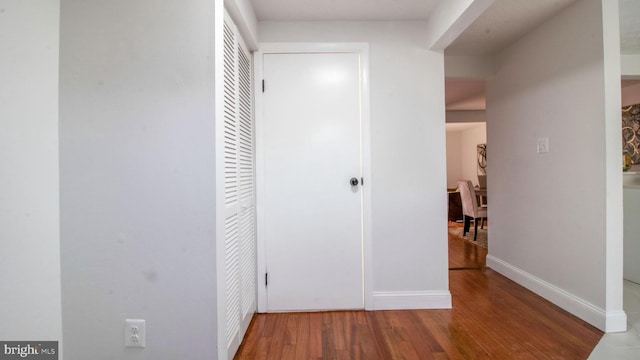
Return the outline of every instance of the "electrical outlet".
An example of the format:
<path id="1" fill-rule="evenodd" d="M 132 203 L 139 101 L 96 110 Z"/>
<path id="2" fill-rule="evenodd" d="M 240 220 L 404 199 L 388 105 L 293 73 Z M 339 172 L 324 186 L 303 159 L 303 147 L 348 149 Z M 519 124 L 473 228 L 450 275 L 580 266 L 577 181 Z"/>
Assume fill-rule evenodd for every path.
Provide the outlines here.
<path id="1" fill-rule="evenodd" d="M 537 152 L 538 154 L 547 153 L 549 152 L 549 139 L 548 137 L 544 137 L 542 138 L 538 138 L 537 141 Z"/>
<path id="2" fill-rule="evenodd" d="M 145 320 L 141 319 L 125 319 L 124 337 L 125 347 L 138 348 L 145 348 L 146 342 Z"/>

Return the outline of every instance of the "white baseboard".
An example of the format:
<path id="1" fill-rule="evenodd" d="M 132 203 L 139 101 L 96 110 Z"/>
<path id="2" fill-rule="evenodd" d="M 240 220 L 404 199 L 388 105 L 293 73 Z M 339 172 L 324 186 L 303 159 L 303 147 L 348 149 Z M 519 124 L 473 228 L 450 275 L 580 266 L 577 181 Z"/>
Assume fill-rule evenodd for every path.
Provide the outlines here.
<path id="1" fill-rule="evenodd" d="M 606 315 L 606 327 L 605 332 L 609 333 L 616 332 L 623 332 L 627 331 L 627 314 L 623 311 L 608 311 Z"/>
<path id="2" fill-rule="evenodd" d="M 563 309 L 603 331 L 610 331 L 605 329 L 608 314 L 601 308 L 558 287 L 489 254 L 486 259 L 487 266 L 508 278 L 539 295 Z M 615 317 L 617 322 L 622 321 L 618 312 L 611 312 L 611 316 Z M 624 326 L 626 330 L 626 316 L 623 311 L 624 321 Z M 621 331 L 619 330 L 613 330 L 610 332 Z"/>
<path id="3" fill-rule="evenodd" d="M 395 292 L 373 292 L 373 310 L 398 310 L 421 309 L 450 309 L 452 305 L 451 295 L 449 291 L 399 291 Z"/>

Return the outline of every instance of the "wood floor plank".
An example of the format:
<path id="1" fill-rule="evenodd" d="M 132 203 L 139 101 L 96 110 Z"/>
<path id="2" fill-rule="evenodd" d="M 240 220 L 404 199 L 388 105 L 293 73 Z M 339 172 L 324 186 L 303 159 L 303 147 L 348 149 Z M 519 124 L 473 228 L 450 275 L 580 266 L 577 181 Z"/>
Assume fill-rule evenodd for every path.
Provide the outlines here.
<path id="1" fill-rule="evenodd" d="M 256 348 L 255 359 L 268 359 L 269 349 L 270 349 L 271 341 L 270 342 L 271 337 L 267 335 L 267 325 L 271 323 L 271 317 L 264 316 L 262 320 L 262 326 L 258 328 L 258 342 L 255 348 Z M 245 340 L 249 337 L 245 336 Z M 246 343 L 243 340 L 243 345 Z M 256 318 L 254 315 L 254 319 Z M 251 346 L 248 347 L 251 348 Z"/>
<path id="2" fill-rule="evenodd" d="M 382 333 L 382 325 L 379 323 L 378 316 L 381 312 L 367 312 L 367 317 L 369 329 L 371 333 L 377 350 L 380 355 L 381 359 L 392 359 L 390 351 L 388 344 L 384 340 Z"/>
<path id="3" fill-rule="evenodd" d="M 333 360 L 337 359 L 336 350 L 336 344 L 331 322 L 323 319 L 322 330 L 322 359 Z M 331 319 L 330 313 L 323 314 L 330 319 Z"/>
<path id="4" fill-rule="evenodd" d="M 333 334 L 334 344 L 336 350 L 346 350 L 350 338 L 351 332 L 345 329 L 351 326 L 351 312 L 334 312 L 329 314 L 331 315 L 324 318 L 327 323 Z"/>
<path id="5" fill-rule="evenodd" d="M 449 269 L 483 269 L 486 265 L 487 250 L 481 247 L 474 245 L 460 237 L 448 233 L 449 249 Z M 454 227 L 461 227 L 463 224 L 453 223 L 449 222 L 449 226 Z"/>
<path id="6" fill-rule="evenodd" d="M 282 359 L 282 353 L 283 353 L 286 335 L 286 325 L 288 321 L 288 316 L 291 314 L 278 313 L 280 314 L 273 314 L 275 319 L 275 324 L 273 328 L 273 332 L 271 335 L 271 342 L 268 355 L 268 359 Z"/>
<path id="7" fill-rule="evenodd" d="M 517 356 L 523 352 L 523 340 L 521 335 L 528 336 L 530 328 L 520 332 L 514 327 L 514 323 L 511 318 L 505 317 L 511 315 L 510 309 L 513 304 L 505 304 L 503 297 L 499 289 L 492 291 L 485 291 L 485 293 L 492 293 L 491 297 L 486 297 L 479 298 L 472 296 L 465 298 L 464 301 L 460 301 L 460 297 L 454 297 L 459 300 L 454 300 L 454 307 L 461 311 L 454 312 L 454 316 L 463 315 L 456 321 L 467 327 L 475 340 L 479 343 L 486 349 L 488 348 L 498 352 L 506 354 L 511 357 Z M 478 279 L 478 272 L 466 271 L 451 276 L 465 276 L 464 282 L 471 284 L 477 283 Z M 480 293 L 480 290 L 475 290 L 476 295 Z"/>
<path id="8" fill-rule="evenodd" d="M 282 353 L 281 354 L 280 359 L 285 360 L 295 360 L 296 358 L 296 350 L 295 345 L 288 344 L 284 344 L 282 349 Z"/>
<path id="9" fill-rule="evenodd" d="M 465 359 L 458 349 L 458 342 L 451 342 L 451 331 L 452 327 L 449 325 L 451 322 L 452 312 L 447 310 L 432 310 L 434 311 L 416 312 L 415 314 L 421 321 L 432 335 L 440 347 L 444 350 L 445 358 L 459 360 L 457 359 Z M 477 354 L 472 349 L 469 353 Z M 463 346 L 464 350 L 471 346 Z M 436 359 L 440 353 L 435 353 Z"/>
<path id="10" fill-rule="evenodd" d="M 405 324 L 405 332 L 403 336 L 407 342 L 412 345 L 418 357 L 418 358 L 427 360 L 436 358 L 434 354 L 443 352 L 442 348 L 433 338 L 413 312 L 403 311 L 397 312 L 398 317 L 402 324 Z"/>
<path id="11" fill-rule="evenodd" d="M 310 356 L 309 351 L 310 347 L 309 338 L 310 334 L 309 319 L 309 314 L 300 314 L 298 318 L 297 329 L 296 343 L 295 352 L 295 359 L 308 359 Z"/>
<path id="12" fill-rule="evenodd" d="M 309 354 L 309 359 L 322 359 L 323 355 L 322 350 L 322 313 L 311 313 L 309 316 L 310 339 Z"/>
<path id="13" fill-rule="evenodd" d="M 351 351 L 351 359 L 381 359 L 380 355 L 378 352 L 376 344 L 372 337 L 372 333 L 367 325 L 357 323 L 352 329 L 352 336 L 353 342 L 350 347 Z"/>

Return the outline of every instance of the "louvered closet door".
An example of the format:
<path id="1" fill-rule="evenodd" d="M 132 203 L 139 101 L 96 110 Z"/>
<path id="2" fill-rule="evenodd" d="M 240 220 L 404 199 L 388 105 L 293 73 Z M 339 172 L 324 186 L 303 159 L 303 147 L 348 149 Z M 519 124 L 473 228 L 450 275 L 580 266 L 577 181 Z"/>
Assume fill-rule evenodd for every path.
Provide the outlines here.
<path id="1" fill-rule="evenodd" d="M 256 308 L 256 249 L 255 236 L 254 185 L 255 172 L 254 161 L 254 133 L 252 105 L 252 67 L 250 55 L 238 44 L 239 95 L 238 118 L 238 159 L 239 213 L 240 265 L 241 295 L 241 311 L 243 321 L 249 321 Z"/>
<path id="2" fill-rule="evenodd" d="M 232 358 L 244 335 L 256 307 L 255 264 L 256 255 L 255 250 L 254 181 L 254 146 L 251 84 L 252 80 L 251 56 L 244 46 L 232 21 L 226 16 L 224 30 L 224 171 L 225 192 L 224 196 L 226 209 L 225 220 L 225 247 L 226 335 L 228 355 Z"/>

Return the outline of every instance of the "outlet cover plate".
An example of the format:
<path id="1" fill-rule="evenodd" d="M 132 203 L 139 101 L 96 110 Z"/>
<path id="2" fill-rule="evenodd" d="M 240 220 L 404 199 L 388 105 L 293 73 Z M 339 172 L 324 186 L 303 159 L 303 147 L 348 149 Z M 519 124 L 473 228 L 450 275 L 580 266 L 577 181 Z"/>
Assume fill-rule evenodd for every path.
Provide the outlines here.
<path id="1" fill-rule="evenodd" d="M 141 319 L 125 319 L 124 336 L 125 347 L 134 348 L 145 348 L 146 344 L 146 337 L 145 320 Z"/>

